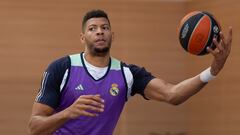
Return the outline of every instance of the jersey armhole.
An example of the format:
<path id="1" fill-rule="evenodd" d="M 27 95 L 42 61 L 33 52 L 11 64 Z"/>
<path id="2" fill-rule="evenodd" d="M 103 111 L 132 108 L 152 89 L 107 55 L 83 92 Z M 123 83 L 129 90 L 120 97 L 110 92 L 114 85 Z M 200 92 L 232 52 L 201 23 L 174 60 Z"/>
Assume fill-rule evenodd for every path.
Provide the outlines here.
<path id="1" fill-rule="evenodd" d="M 128 87 L 125 73 L 124 72 L 123 63 L 121 61 L 120 65 L 121 63 L 121 70 L 124 80 L 126 92 L 125 99 L 125 101 L 128 101 L 128 90 L 129 92 Z"/>
<path id="2" fill-rule="evenodd" d="M 69 68 L 67 68 L 63 76 L 62 81 L 60 87 L 60 95 L 61 93 L 66 87 L 68 83 L 70 77 L 71 69 L 71 61 L 70 56 L 68 56 L 69 64 Z"/>

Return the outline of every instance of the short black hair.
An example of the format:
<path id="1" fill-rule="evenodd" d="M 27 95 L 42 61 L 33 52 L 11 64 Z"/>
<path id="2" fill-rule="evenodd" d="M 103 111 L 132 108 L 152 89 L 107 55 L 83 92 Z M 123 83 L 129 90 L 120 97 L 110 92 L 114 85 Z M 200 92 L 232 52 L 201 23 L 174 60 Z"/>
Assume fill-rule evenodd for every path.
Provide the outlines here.
<path id="1" fill-rule="evenodd" d="M 88 20 L 92 18 L 101 18 L 102 17 L 107 19 L 109 23 L 110 26 L 110 22 L 107 14 L 105 11 L 98 9 L 94 9 L 96 10 L 92 10 L 88 12 L 87 12 L 83 18 L 82 23 L 82 31 L 84 31 L 85 25 Z"/>

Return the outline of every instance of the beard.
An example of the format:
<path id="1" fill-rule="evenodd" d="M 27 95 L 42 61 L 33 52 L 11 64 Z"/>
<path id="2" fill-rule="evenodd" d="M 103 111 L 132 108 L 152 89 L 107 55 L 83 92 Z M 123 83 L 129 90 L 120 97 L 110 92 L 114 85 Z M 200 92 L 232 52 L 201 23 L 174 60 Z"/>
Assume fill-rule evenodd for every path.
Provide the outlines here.
<path id="1" fill-rule="evenodd" d="M 106 44 L 108 45 L 102 48 L 99 48 L 94 45 L 94 43 L 90 43 L 89 41 L 86 41 L 87 47 L 91 55 L 95 56 L 102 57 L 106 56 L 109 52 L 111 47 L 111 40 Z"/>
<path id="2" fill-rule="evenodd" d="M 107 47 L 101 48 L 92 48 L 95 50 L 93 52 L 97 54 L 105 54 L 109 52 L 110 48 L 108 45 Z"/>

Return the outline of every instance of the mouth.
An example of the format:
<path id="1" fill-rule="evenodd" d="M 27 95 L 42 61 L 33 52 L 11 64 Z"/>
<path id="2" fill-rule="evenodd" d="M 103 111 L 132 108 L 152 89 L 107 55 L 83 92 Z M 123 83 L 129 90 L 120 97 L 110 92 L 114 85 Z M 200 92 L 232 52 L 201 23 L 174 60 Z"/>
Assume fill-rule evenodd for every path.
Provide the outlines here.
<path id="1" fill-rule="evenodd" d="M 106 40 L 101 38 L 98 39 L 94 41 L 98 44 L 102 44 L 106 42 Z"/>

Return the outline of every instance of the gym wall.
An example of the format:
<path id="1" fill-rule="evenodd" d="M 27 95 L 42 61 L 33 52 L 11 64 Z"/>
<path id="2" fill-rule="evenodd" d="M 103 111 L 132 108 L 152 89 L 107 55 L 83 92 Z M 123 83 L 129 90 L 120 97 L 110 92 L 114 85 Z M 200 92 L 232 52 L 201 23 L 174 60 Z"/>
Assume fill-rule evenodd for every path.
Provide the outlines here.
<path id="1" fill-rule="evenodd" d="M 236 14 L 239 12 L 238 1 L 231 0 L 227 1 L 221 0 L 213 0 L 210 2 L 206 0 L 185 1 L 171 0 L 167 1 L 161 0 L 96 0 L 88 1 L 70 0 L 66 1 L 62 0 L 43 0 L 39 1 L 31 0 L 0 0 L 0 14 L 1 18 L 0 25 L 0 53 L 1 57 L 0 61 L 1 65 L 0 75 L 0 103 L 1 107 L 0 116 L 0 134 L 7 135 L 27 135 L 27 124 L 30 116 L 32 105 L 40 87 L 42 74 L 49 64 L 56 59 L 67 55 L 84 51 L 84 47 L 80 42 L 79 36 L 81 32 L 81 21 L 85 12 L 92 9 L 102 9 L 108 12 L 111 22 L 112 28 L 115 33 L 115 38 L 112 45 L 111 55 L 127 63 L 135 64 L 144 67 L 154 75 L 170 82 L 175 83 L 198 74 L 211 64 L 212 56 L 197 57 L 186 53 L 181 47 L 178 41 L 178 28 L 179 22 L 184 15 L 193 10 L 206 10 L 212 12 L 220 22 L 224 32 L 227 32 L 227 26 L 233 25 L 234 32 L 232 52 L 226 65 L 220 75 L 207 86 L 199 93 L 180 106 L 174 106 L 154 101 L 148 101 L 137 95 L 130 98 L 126 105 L 114 134 L 119 135 L 208 135 L 226 135 L 224 134 L 238 135 L 240 131 L 238 127 L 240 118 L 238 115 L 240 111 L 237 105 L 239 100 L 238 95 L 238 91 L 240 76 L 238 71 L 239 67 L 239 38 L 239 19 Z"/>

